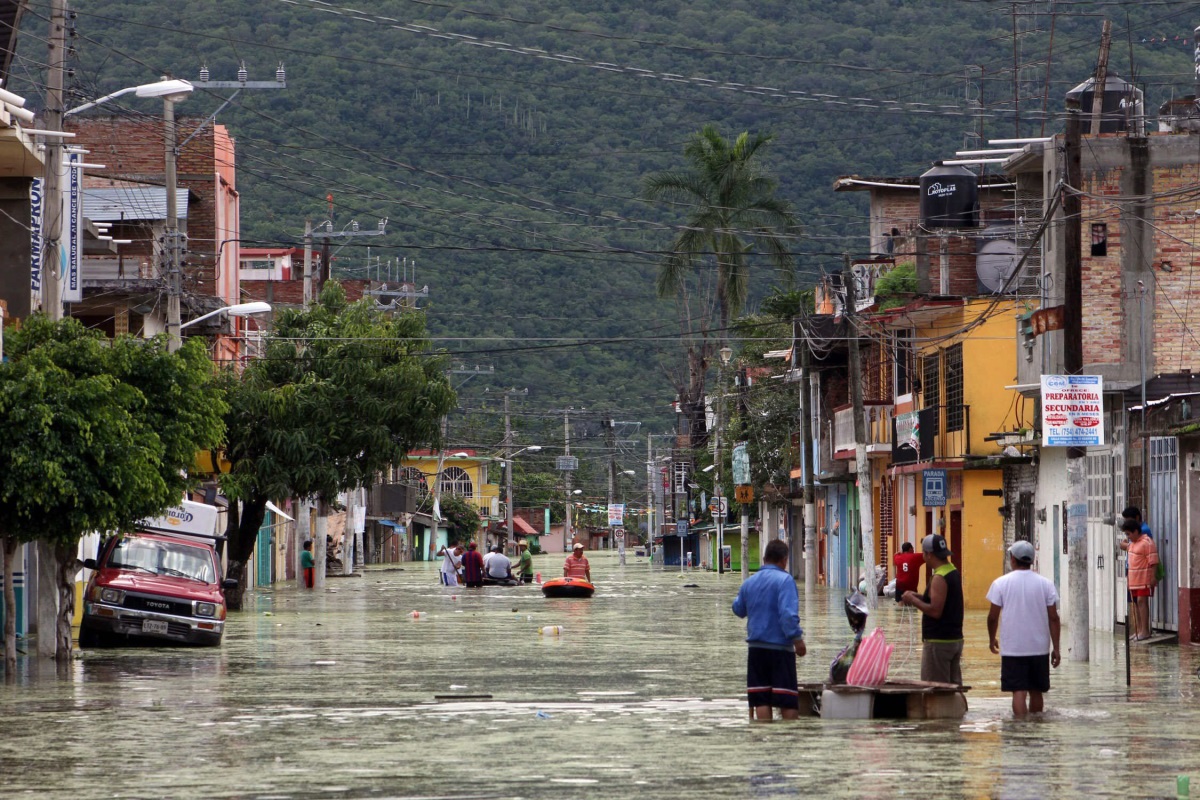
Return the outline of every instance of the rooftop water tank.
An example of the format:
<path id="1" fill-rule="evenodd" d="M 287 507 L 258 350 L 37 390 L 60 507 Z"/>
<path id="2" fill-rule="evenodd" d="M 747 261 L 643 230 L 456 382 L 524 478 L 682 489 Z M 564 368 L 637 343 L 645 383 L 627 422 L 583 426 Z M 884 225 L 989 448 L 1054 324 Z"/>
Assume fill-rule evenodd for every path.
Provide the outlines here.
<path id="1" fill-rule="evenodd" d="M 920 216 L 922 226 L 926 228 L 977 228 L 979 215 L 978 176 L 962 166 L 945 166 L 940 163 L 920 176 Z"/>
<path id="2" fill-rule="evenodd" d="M 1133 85 L 1114 74 L 1107 74 L 1102 100 L 1100 133 L 1115 133 L 1131 131 L 1138 135 L 1144 135 L 1143 93 Z M 1089 78 L 1068 92 L 1066 96 L 1067 103 L 1078 103 L 1082 117 L 1084 133 L 1090 132 L 1089 122 L 1093 109 L 1095 78 Z"/>

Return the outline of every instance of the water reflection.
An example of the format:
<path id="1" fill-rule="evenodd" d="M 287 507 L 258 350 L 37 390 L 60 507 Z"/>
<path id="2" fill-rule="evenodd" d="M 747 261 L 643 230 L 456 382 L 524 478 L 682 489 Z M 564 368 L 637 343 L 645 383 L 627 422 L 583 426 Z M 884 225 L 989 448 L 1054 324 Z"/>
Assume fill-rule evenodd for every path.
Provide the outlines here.
<path id="1" fill-rule="evenodd" d="M 544 600 L 535 587 L 442 590 L 428 564 L 336 581 L 322 594 L 285 587 L 257 594 L 246 611 L 232 617 L 221 650 L 113 650 L 86 652 L 64 679 L 51 670 L 27 668 L 16 685 L 0 687 L 0 772 L 6 797 L 528 797 L 1012 797 L 1171 796 L 1176 775 L 1194 769 L 1200 746 L 1197 655 L 1191 648 L 1144 647 L 1134 650 L 1135 689 L 1125 691 L 1123 642 L 1095 633 L 1091 668 L 1067 663 L 1054 673 L 1045 718 L 1015 722 L 998 687 L 999 660 L 987 652 L 983 615 L 970 614 L 964 666 L 971 708 L 963 722 L 821 722 L 751 727 L 742 694 L 745 663 L 742 623 L 728 613 L 738 577 L 664 572 L 600 555 L 592 559 L 599 589 L 591 601 Z M 801 680 L 820 680 L 849 636 L 839 596 L 825 592 L 801 605 L 811 653 L 801 662 Z M 907 610 L 886 605 L 875 616 L 896 646 L 894 675 L 913 678 L 919 673 L 919 629 Z M 563 626 L 558 637 L 538 634 L 546 626 Z M 554 575 L 551 558 L 538 571 Z"/>

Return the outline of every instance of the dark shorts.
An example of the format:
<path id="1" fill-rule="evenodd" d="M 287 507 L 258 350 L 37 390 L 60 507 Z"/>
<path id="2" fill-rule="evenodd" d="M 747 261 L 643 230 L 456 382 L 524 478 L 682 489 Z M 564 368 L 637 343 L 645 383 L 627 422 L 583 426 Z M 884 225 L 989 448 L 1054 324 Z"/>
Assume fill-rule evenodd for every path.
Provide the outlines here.
<path id="1" fill-rule="evenodd" d="M 1005 692 L 1027 691 L 1046 692 L 1050 690 L 1050 656 L 1048 654 L 1037 656 L 1001 656 L 1001 690 Z"/>
<path id="2" fill-rule="evenodd" d="M 747 673 L 747 694 L 750 707 L 771 706 L 786 709 L 799 709 L 799 701 L 796 665 L 796 654 L 792 651 L 776 650 L 751 646 L 748 650 Z"/>

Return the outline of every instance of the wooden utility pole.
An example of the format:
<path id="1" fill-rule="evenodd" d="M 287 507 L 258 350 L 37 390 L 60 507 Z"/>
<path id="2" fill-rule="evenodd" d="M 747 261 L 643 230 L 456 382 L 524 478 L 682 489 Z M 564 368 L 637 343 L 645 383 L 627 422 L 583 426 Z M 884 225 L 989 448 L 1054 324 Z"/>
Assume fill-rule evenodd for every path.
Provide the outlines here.
<path id="1" fill-rule="evenodd" d="M 312 272 L 313 260 L 313 236 L 311 220 L 305 220 L 304 247 L 303 276 L 303 303 L 307 308 L 313 301 L 313 277 Z"/>
<path id="2" fill-rule="evenodd" d="M 866 600 L 869 608 L 875 608 L 877 601 L 874 573 L 875 560 L 874 513 L 871 467 L 867 454 L 867 441 L 868 435 L 863 394 L 863 374 L 859 338 L 855 323 L 855 289 L 849 254 L 844 255 L 843 281 L 846 288 L 843 318 L 849 341 L 849 356 L 850 388 L 854 428 L 857 483 L 863 563 L 867 585 Z"/>
<path id="3" fill-rule="evenodd" d="M 1079 192 L 1082 183 L 1080 110 L 1077 103 L 1068 103 L 1065 134 L 1066 185 L 1063 189 L 1064 283 L 1064 369 L 1067 374 L 1076 375 L 1083 371 L 1082 313 L 1082 201 Z M 1087 527 L 1086 452 L 1083 448 L 1069 448 L 1067 452 L 1067 499 L 1068 589 L 1069 610 L 1068 623 L 1068 656 L 1071 661 L 1086 662 L 1090 659 L 1090 610 Z"/>
<path id="4" fill-rule="evenodd" d="M 1111 44 L 1111 20 L 1105 19 L 1103 23 L 1100 49 L 1094 78 L 1090 133 L 1095 136 L 1101 133 L 1103 106 L 1107 75 L 1107 69 Z"/>

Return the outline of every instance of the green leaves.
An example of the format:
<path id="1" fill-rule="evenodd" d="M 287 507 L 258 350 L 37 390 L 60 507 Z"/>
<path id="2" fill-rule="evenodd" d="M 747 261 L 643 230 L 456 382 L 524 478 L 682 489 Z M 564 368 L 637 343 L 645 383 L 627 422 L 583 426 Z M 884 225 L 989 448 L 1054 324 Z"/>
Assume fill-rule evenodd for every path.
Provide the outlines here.
<path id="1" fill-rule="evenodd" d="M 9 460 L 0 475 L 0 533 L 26 541 L 38 539 L 68 546 L 86 532 L 123 529 L 178 502 L 189 481 L 185 475 L 199 450 L 216 446 L 224 432 L 221 416 L 225 409 L 202 344 L 188 344 L 177 355 L 168 353 L 164 339 L 146 340 L 123 337 L 111 341 L 70 318 L 56 323 L 37 315 L 26 320 L 22 329 L 5 331 L 8 361 L 0 365 L 0 449 Z"/>

